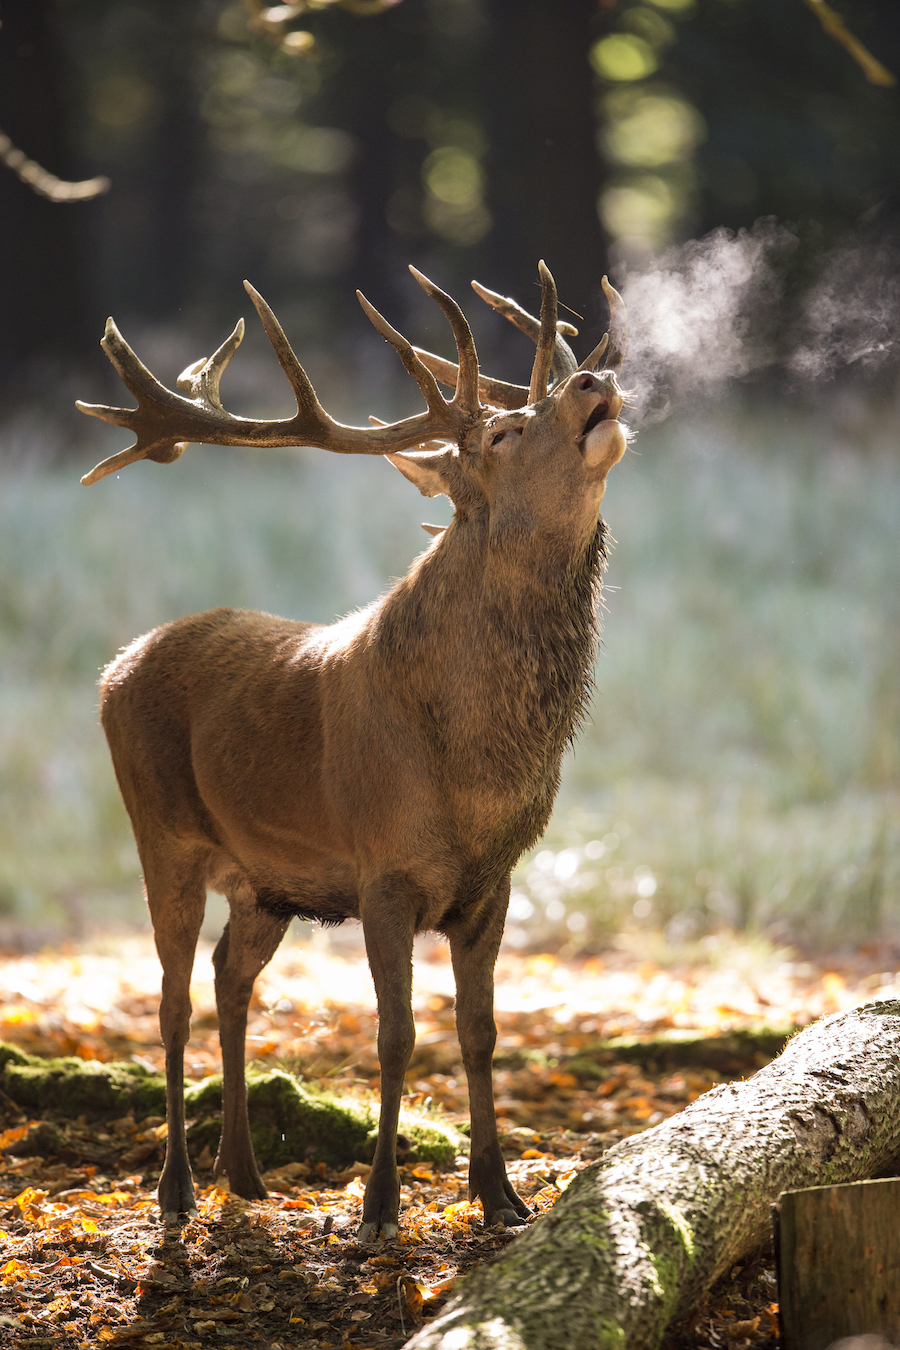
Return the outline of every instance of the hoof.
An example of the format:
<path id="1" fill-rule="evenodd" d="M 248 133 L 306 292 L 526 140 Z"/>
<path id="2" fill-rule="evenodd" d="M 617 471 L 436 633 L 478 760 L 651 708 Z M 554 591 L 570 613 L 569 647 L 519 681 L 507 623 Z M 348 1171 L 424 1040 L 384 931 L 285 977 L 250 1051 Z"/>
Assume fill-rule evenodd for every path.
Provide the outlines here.
<path id="1" fill-rule="evenodd" d="M 367 1244 L 376 1240 L 380 1236 L 387 1241 L 398 1236 L 398 1223 L 385 1223 L 379 1226 L 376 1222 L 363 1222 L 360 1226 L 357 1233 L 357 1241 L 361 1244 Z"/>
<path id="2" fill-rule="evenodd" d="M 492 1227 L 496 1226 L 511 1227 L 524 1226 L 527 1218 L 511 1208 L 504 1208 L 493 1213 L 489 1218 L 485 1217 L 485 1227 Z"/>
<path id="3" fill-rule="evenodd" d="M 244 1168 L 235 1167 L 231 1173 L 226 1166 L 219 1166 L 213 1172 L 217 1180 L 227 1179 L 227 1187 L 231 1194 L 239 1197 L 248 1201 L 264 1200 L 268 1198 L 268 1193 L 258 1173 L 251 1172 Z"/>
<path id="4" fill-rule="evenodd" d="M 168 1227 L 175 1226 L 179 1226 L 190 1220 L 199 1218 L 199 1214 L 196 1206 L 192 1206 L 179 1212 L 172 1210 L 162 1211 L 160 1216 L 162 1224 Z"/>

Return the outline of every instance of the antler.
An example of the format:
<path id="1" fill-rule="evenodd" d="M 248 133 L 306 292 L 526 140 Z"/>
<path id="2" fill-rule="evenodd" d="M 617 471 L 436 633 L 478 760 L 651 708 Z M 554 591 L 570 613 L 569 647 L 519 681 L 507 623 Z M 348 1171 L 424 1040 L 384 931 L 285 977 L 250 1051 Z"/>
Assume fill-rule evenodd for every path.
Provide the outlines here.
<path id="1" fill-rule="evenodd" d="M 162 463 L 173 462 L 191 442 L 266 447 L 308 444 L 340 453 L 389 454 L 432 440 L 461 442 L 483 411 L 478 399 L 479 377 L 477 354 L 469 326 L 457 303 L 414 268 L 409 268 L 418 282 L 443 310 L 455 336 L 458 358 L 453 399 L 444 399 L 434 377 L 412 347 L 357 291 L 360 304 L 377 330 L 396 349 L 407 370 L 416 380 L 427 403 L 427 411 L 385 426 L 362 428 L 338 424 L 323 408 L 272 310 L 248 282 L 244 283 L 297 399 L 297 414 L 286 420 L 252 420 L 230 414 L 222 406 L 219 391 L 220 377 L 244 336 L 243 319 L 212 357 L 193 363 L 176 381 L 179 394 L 166 388 L 147 370 L 109 318 L 101 345 L 139 406 L 134 410 L 77 402 L 78 410 L 133 431 L 137 438 L 131 447 L 103 461 L 81 480 L 88 485 L 143 457 Z"/>
<path id="2" fill-rule="evenodd" d="M 605 353 L 604 368 L 620 374 L 627 343 L 627 322 L 624 301 L 604 275 L 602 286 L 610 307 L 610 329 L 584 361 L 579 364 L 564 336 L 577 336 L 578 330 L 566 322 L 555 322 L 556 333 L 550 361 L 550 365 L 558 381 L 578 370 L 595 370 Z M 479 296 L 538 344 L 541 333 L 541 321 L 520 307 L 514 300 L 500 295 L 473 281 L 471 286 Z M 533 399 L 531 388 L 491 378 L 481 374 L 479 378 L 479 393 L 488 404 L 512 410 L 524 406 Z M 415 354 L 442 383 L 452 386 L 457 382 L 457 364 L 416 347 Z M 542 264 L 542 312 L 546 288 Z"/>

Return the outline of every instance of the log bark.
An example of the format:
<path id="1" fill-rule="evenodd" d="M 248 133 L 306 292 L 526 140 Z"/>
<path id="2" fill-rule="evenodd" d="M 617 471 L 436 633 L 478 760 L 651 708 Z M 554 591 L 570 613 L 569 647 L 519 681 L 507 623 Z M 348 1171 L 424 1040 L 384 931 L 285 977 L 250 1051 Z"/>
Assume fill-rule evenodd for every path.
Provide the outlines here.
<path id="1" fill-rule="evenodd" d="M 407 1350 L 561 1350 L 654 1350 L 671 1320 L 687 1314 L 721 1274 L 765 1244 L 770 1232 L 770 1206 L 783 1190 L 864 1179 L 888 1171 L 900 1152 L 900 1001 L 874 1003 L 824 1019 L 791 1040 L 780 1057 L 748 1079 L 714 1089 L 679 1115 L 617 1145 L 575 1179 L 554 1208 L 492 1262 L 465 1280 L 443 1312 L 408 1343 Z"/>

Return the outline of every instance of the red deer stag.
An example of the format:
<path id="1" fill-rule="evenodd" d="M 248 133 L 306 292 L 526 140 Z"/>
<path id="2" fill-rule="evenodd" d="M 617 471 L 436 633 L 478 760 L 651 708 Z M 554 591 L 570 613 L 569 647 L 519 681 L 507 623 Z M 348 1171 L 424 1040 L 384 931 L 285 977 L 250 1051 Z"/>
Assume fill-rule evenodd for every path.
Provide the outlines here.
<path id="1" fill-rule="evenodd" d="M 248 1200 L 265 1197 L 249 1134 L 244 1066 L 246 1019 L 252 987 L 295 915 L 328 923 L 360 918 L 378 1001 L 382 1110 L 359 1236 L 364 1241 L 398 1232 L 399 1185 L 396 1155 L 399 1106 L 415 1034 L 410 1002 L 414 934 L 434 930 L 448 937 L 457 990 L 456 1021 L 471 1101 L 470 1196 L 482 1201 L 485 1223 L 521 1224 L 529 1211 L 508 1181 L 498 1141 L 492 1095 L 493 971 L 508 903 L 511 869 L 545 829 L 558 786 L 561 759 L 578 726 L 590 689 L 605 528 L 599 516 L 607 473 L 626 449 L 617 382 L 625 341 L 624 305 L 604 278 L 613 330 L 580 366 L 559 332 L 555 284 L 543 263 L 540 321 L 491 291 L 476 291 L 537 341 L 529 388 L 481 377 L 469 325 L 453 300 L 417 272 L 413 275 L 446 314 L 456 338 L 458 365 L 413 348 L 360 296 L 361 305 L 421 388 L 428 410 L 392 424 L 361 428 L 338 424 L 323 409 L 271 309 L 246 286 L 297 398 L 297 414 L 284 421 L 250 421 L 223 410 L 219 377 L 242 339 L 243 322 L 213 356 L 189 367 L 170 392 L 143 366 L 109 320 L 102 346 L 139 405 L 133 410 L 78 404 L 81 410 L 134 431 L 137 441 L 84 476 L 88 484 L 140 458 L 170 463 L 192 442 L 253 446 L 313 446 L 337 452 L 384 455 L 427 496 L 445 493 L 456 507 L 453 519 L 388 594 L 329 627 L 222 608 L 169 623 L 139 638 L 113 661 L 102 677 L 101 716 L 136 839 L 163 973 L 160 1024 L 166 1053 L 168 1145 L 157 1197 L 165 1220 L 196 1212 L 184 1130 L 183 1051 L 189 1035 L 189 980 L 208 887 L 226 895 L 231 915 L 213 956 L 224 1075 L 222 1133 L 215 1170 Z M 434 378 L 456 387 L 445 400 Z"/>

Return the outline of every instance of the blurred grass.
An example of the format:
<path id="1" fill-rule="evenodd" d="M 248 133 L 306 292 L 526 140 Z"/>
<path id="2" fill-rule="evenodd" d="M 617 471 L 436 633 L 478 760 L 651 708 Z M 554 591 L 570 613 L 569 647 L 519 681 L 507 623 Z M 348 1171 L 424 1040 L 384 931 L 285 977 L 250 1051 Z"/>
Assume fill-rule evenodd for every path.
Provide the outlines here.
<path id="1" fill-rule="evenodd" d="M 889 447 L 841 445 L 841 430 L 817 416 L 731 410 L 646 431 L 611 479 L 604 510 L 614 536 L 593 719 L 567 763 L 562 797 L 544 844 L 517 873 L 510 928 L 512 943 L 596 946 L 624 924 L 686 940 L 730 926 L 820 945 L 900 932 L 900 550 L 900 461 Z M 375 596 L 426 545 L 419 496 L 385 463 L 307 451 L 258 453 L 194 448 L 174 467 L 140 464 L 88 490 L 79 486 L 77 469 L 5 468 L 0 488 L 0 939 L 74 936 L 96 922 L 143 920 L 137 859 L 96 718 L 96 672 L 131 637 L 177 615 L 225 603 L 325 621 Z M 120 447 L 121 435 L 98 427 L 97 458 Z M 428 503 L 426 519 L 446 521 L 447 504 Z"/>

